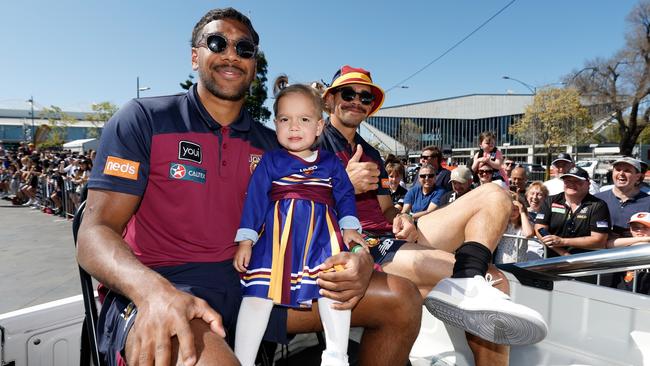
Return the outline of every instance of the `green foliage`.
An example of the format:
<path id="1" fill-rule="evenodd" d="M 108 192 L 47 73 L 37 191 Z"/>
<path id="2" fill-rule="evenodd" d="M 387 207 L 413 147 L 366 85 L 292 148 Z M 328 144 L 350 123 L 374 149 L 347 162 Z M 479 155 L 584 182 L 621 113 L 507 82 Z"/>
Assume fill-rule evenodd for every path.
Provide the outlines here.
<path id="1" fill-rule="evenodd" d="M 118 109 L 117 106 L 107 101 L 99 103 L 93 103 L 92 107 L 93 113 L 90 113 L 85 116 L 86 120 L 90 121 L 93 125 L 93 126 L 89 131 L 87 135 L 90 138 L 99 138 L 101 134 L 101 128 L 113 115 Z"/>
<path id="2" fill-rule="evenodd" d="M 249 95 L 246 97 L 245 106 L 254 119 L 262 123 L 267 122 L 270 118 L 271 112 L 263 105 L 267 98 L 267 91 L 266 84 L 267 80 L 268 63 L 263 52 L 261 51 L 256 55 L 257 61 L 256 77 L 252 82 Z"/>
<path id="3" fill-rule="evenodd" d="M 523 141 L 532 142 L 533 129 L 536 143 L 541 142 L 547 149 L 566 144 L 572 144 L 576 142 L 577 135 L 579 144 L 592 128 L 592 119 L 587 109 L 581 105 L 579 93 L 574 89 L 566 89 L 550 88 L 539 91 L 535 96 L 533 103 L 526 108 L 524 117 L 510 126 L 510 133 Z"/>
<path id="4" fill-rule="evenodd" d="M 39 146 L 51 147 L 62 146 L 65 141 L 68 126 L 77 122 L 75 118 L 68 114 L 62 111 L 60 107 L 52 105 L 48 108 L 48 107 L 43 108 L 39 116 L 48 120 L 48 129 L 43 129 L 44 132 L 37 134 L 36 145 Z"/>
<path id="5" fill-rule="evenodd" d="M 189 90 L 192 85 L 194 85 L 193 78 L 194 80 L 194 76 L 192 74 L 188 74 L 188 79 L 181 83 L 180 84 L 181 87 L 185 90 Z"/>

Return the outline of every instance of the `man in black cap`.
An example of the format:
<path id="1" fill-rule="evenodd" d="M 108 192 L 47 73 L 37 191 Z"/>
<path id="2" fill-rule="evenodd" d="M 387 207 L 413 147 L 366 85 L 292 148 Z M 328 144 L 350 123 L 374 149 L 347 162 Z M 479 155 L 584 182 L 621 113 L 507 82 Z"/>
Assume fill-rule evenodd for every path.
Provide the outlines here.
<path id="1" fill-rule="evenodd" d="M 552 165 L 556 168 L 556 177 L 543 183 L 549 191 L 549 196 L 555 195 L 563 192 L 564 188 L 564 184 L 560 177 L 568 171 L 575 166 L 574 162 L 570 154 L 566 153 L 560 153 L 556 159 L 552 161 Z M 600 189 L 598 185 L 594 182 L 590 180 L 589 193 L 594 194 L 598 193 Z"/>
<path id="2" fill-rule="evenodd" d="M 609 211 L 605 202 L 595 197 L 589 193 L 589 175 L 583 168 L 573 167 L 559 177 L 564 183 L 564 191 L 548 197 L 535 219 L 535 228 L 538 237 L 545 245 L 553 250 L 547 252 L 550 257 L 580 253 L 605 248 L 610 225 Z"/>

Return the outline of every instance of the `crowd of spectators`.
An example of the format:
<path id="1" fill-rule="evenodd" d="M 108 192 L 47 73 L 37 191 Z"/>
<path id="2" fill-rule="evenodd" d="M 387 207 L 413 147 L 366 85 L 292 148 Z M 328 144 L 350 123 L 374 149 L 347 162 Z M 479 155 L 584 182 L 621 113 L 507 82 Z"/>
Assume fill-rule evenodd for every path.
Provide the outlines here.
<path id="1" fill-rule="evenodd" d="M 64 150 L 48 149 L 38 149 L 31 143 L 22 143 L 14 150 L 5 149 L 0 142 L 0 199 L 11 201 L 13 205 L 19 205 L 41 210 L 46 213 L 71 218 L 79 204 L 85 199 L 86 183 L 93 165 L 94 152 L 90 151 L 86 154 Z"/>
<path id="2" fill-rule="evenodd" d="M 466 193 L 481 184 L 497 184 L 511 192 L 512 203 L 509 227 L 492 257 L 495 263 L 506 263 L 519 262 L 650 243 L 650 190 L 644 179 L 647 166 L 644 162 L 630 157 L 622 157 L 613 162 L 611 174 L 613 185 L 601 188 L 584 169 L 577 167 L 569 154 L 561 153 L 552 162 L 553 177 L 546 181 L 529 181 L 526 168 L 497 152 L 492 134 L 482 134 L 480 148 L 483 153 L 476 153 L 471 164 L 447 167 L 442 165 L 443 157 L 438 148 L 429 146 L 422 150 L 418 167 L 414 173 L 414 179 L 411 188 L 404 185 L 404 161 L 392 156 L 387 158 L 386 163 L 393 202 L 397 208 L 416 219 L 419 214 L 432 211 L 460 199 Z M 603 275 L 600 284 L 621 289 L 629 289 L 636 275 L 636 291 L 650 294 L 650 273 L 633 271 L 610 275 Z M 595 277 L 582 280 L 595 282 Z M 499 162 L 502 167 L 496 167 L 494 162 Z"/>

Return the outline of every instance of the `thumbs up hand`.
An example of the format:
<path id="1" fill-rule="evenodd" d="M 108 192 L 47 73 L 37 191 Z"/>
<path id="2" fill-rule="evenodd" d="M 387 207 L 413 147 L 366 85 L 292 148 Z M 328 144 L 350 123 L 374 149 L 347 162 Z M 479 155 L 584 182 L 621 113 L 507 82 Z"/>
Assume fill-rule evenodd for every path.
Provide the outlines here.
<path id="1" fill-rule="evenodd" d="M 347 165 L 346 170 L 355 190 L 355 194 L 360 194 L 368 191 L 375 190 L 378 188 L 379 177 L 380 171 L 377 165 L 373 162 L 359 162 L 363 154 L 363 149 L 361 145 L 357 145 L 356 150 Z"/>

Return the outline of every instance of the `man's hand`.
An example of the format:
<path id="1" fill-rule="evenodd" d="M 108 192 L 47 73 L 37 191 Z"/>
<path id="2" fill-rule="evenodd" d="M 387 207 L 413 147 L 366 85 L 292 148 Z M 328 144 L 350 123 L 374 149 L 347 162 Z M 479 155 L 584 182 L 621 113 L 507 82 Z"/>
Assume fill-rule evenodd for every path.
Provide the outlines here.
<path id="1" fill-rule="evenodd" d="M 246 271 L 249 264 L 252 252 L 252 240 L 245 240 L 240 242 L 239 242 L 237 251 L 233 260 L 233 264 L 235 268 L 238 272 L 242 273 Z"/>
<path id="2" fill-rule="evenodd" d="M 417 229 L 411 216 L 407 214 L 398 214 L 393 221 L 393 231 L 395 238 L 408 241 L 415 242 L 417 239 Z"/>
<path id="3" fill-rule="evenodd" d="M 375 190 L 378 188 L 380 170 L 374 162 L 359 162 L 363 153 L 363 149 L 361 145 L 357 145 L 356 151 L 347 164 L 346 171 L 355 189 L 355 194 L 360 194 L 368 191 Z"/>
<path id="4" fill-rule="evenodd" d="M 158 290 L 150 292 L 137 306 L 138 312 L 132 329 L 129 338 L 133 337 L 130 350 L 131 355 L 130 359 L 138 359 L 138 364 L 153 365 L 167 365 L 171 363 L 172 350 L 171 339 L 176 335 L 179 345 L 179 358 L 183 360 L 184 365 L 195 365 L 197 358 L 195 342 L 190 322 L 193 318 L 201 319 L 209 325 L 211 330 L 223 337 L 225 337 L 221 316 L 203 300 L 170 286 L 165 290 Z"/>
<path id="5" fill-rule="evenodd" d="M 372 272 L 373 264 L 372 257 L 364 251 L 356 253 L 351 253 L 347 252 L 338 254 L 329 258 L 319 267 L 320 271 L 317 283 L 321 288 L 320 294 L 324 296 L 339 302 L 331 307 L 338 310 L 345 310 L 354 308 L 364 295 L 369 283 Z M 343 271 L 334 271 L 324 272 L 333 268 L 335 266 L 343 266 Z"/>
<path id="6" fill-rule="evenodd" d="M 560 237 L 555 235 L 548 235 L 546 236 L 545 236 L 541 239 L 542 243 L 548 246 L 549 247 L 559 247 L 566 246 L 565 242 L 564 242 L 563 238 Z"/>

